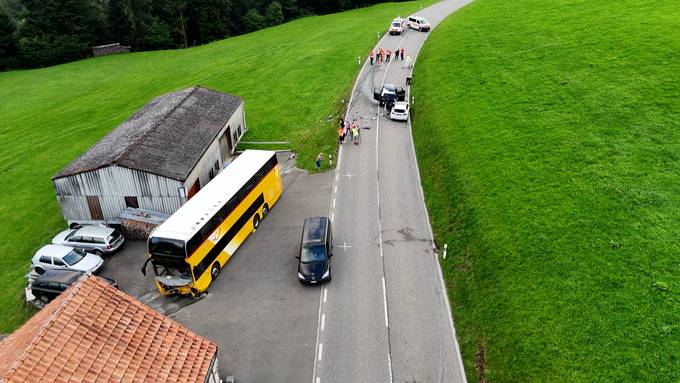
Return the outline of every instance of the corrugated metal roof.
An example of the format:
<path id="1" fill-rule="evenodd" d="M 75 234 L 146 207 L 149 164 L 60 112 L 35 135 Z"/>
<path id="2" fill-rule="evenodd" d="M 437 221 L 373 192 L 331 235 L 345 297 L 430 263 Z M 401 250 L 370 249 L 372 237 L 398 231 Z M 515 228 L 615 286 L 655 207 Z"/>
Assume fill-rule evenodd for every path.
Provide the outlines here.
<path id="1" fill-rule="evenodd" d="M 224 125 L 243 102 L 242 98 L 208 89 L 200 86 L 190 88 L 163 95 L 155 98 L 54 176 L 55 179 L 93 170 L 115 164 L 119 166 L 142 171 L 170 178 L 184 182 L 207 148 L 213 142 Z"/>

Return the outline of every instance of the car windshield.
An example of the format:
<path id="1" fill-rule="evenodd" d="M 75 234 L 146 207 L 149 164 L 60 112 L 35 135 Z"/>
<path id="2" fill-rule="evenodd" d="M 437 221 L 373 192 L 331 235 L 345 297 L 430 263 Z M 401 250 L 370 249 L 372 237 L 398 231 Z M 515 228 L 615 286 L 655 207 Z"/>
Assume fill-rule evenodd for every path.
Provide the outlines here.
<path id="1" fill-rule="evenodd" d="M 393 109 L 395 113 L 405 113 L 405 109 L 397 108 L 395 108 Z"/>
<path id="2" fill-rule="evenodd" d="M 68 265 L 71 266 L 77 263 L 82 260 L 85 256 L 85 252 L 79 249 L 73 249 L 73 250 L 63 257 L 63 261 Z"/>
<path id="3" fill-rule="evenodd" d="M 300 261 L 303 263 L 308 263 L 321 261 L 325 260 L 325 245 L 311 245 L 309 246 L 305 246 L 301 248 L 301 256 Z"/>
<path id="4" fill-rule="evenodd" d="M 394 22 L 393 21 L 392 26 L 396 28 L 400 27 L 401 23 L 399 22 Z"/>

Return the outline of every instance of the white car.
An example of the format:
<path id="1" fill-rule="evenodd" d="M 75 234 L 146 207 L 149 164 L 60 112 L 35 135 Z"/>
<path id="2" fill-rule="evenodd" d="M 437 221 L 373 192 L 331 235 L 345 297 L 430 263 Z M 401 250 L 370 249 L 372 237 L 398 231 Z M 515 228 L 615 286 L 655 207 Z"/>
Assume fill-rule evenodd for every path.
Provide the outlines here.
<path id="1" fill-rule="evenodd" d="M 408 24 L 411 29 L 414 29 L 420 31 L 430 31 L 431 27 L 429 23 L 425 18 L 420 16 L 413 15 L 408 17 Z"/>
<path id="2" fill-rule="evenodd" d="M 124 236 L 118 231 L 109 227 L 89 225 L 85 225 L 66 230 L 61 232 L 54 237 L 52 241 L 53 244 L 73 247 L 94 253 L 98 255 L 106 255 L 114 253 L 124 244 Z"/>
<path id="3" fill-rule="evenodd" d="M 392 108 L 390 115 L 391 120 L 403 121 L 407 121 L 409 117 L 409 104 L 405 102 L 396 102 Z"/>
<path id="4" fill-rule="evenodd" d="M 31 263 L 33 268 L 38 274 L 42 274 L 47 270 L 55 269 L 68 270 L 95 273 L 99 271 L 103 265 L 103 259 L 95 254 L 88 253 L 82 250 L 66 246 L 54 245 L 47 245 L 39 249 L 32 259 Z"/>
<path id="5" fill-rule="evenodd" d="M 404 30 L 404 20 L 399 17 L 396 17 L 392 22 L 389 29 L 389 34 L 392 35 L 400 35 Z"/>

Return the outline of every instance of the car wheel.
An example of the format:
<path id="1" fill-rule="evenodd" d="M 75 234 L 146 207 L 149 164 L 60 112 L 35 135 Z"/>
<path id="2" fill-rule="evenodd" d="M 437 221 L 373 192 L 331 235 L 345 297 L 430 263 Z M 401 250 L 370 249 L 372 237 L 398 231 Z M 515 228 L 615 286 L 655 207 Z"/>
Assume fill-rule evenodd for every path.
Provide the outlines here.
<path id="1" fill-rule="evenodd" d="M 48 297 L 44 295 L 40 295 L 38 298 L 40 302 L 43 302 L 41 303 L 45 304 L 49 303 L 49 299 Z"/>
<path id="2" fill-rule="evenodd" d="M 211 270 L 211 276 L 214 281 L 219 275 L 221 270 L 219 262 L 215 262 Z"/>
<path id="3" fill-rule="evenodd" d="M 266 204 L 265 203 L 262 209 L 262 214 L 263 218 L 266 217 L 269 211 L 269 206 Z"/>
<path id="4" fill-rule="evenodd" d="M 256 214 L 253 219 L 253 226 L 255 230 L 259 228 L 260 220 L 260 218 L 258 214 Z"/>
<path id="5" fill-rule="evenodd" d="M 96 249 L 94 252 L 94 254 L 99 255 L 97 256 L 102 257 L 104 254 L 102 250 Z"/>

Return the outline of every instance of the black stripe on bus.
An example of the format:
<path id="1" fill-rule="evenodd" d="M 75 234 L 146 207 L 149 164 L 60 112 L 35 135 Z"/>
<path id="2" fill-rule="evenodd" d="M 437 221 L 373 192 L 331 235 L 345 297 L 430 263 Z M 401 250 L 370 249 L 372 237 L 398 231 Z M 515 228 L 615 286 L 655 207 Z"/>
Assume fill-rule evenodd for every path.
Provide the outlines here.
<path id="1" fill-rule="evenodd" d="M 259 185 L 266 176 L 272 172 L 278 163 L 275 155 L 271 155 L 273 156 L 243 185 L 241 189 L 210 218 L 187 242 L 185 246 L 186 258 L 190 258 L 193 254 L 212 234 L 216 229 L 250 193 L 253 190 Z"/>
<path id="2" fill-rule="evenodd" d="M 256 213 L 265 202 L 263 194 L 260 194 L 256 199 L 232 226 L 229 230 L 215 245 L 208 253 L 199 264 L 194 267 L 194 276 L 195 280 L 199 279 L 201 275 L 207 271 L 220 253 L 231 241 L 244 226 L 246 224 L 250 222 L 250 218 Z"/>

